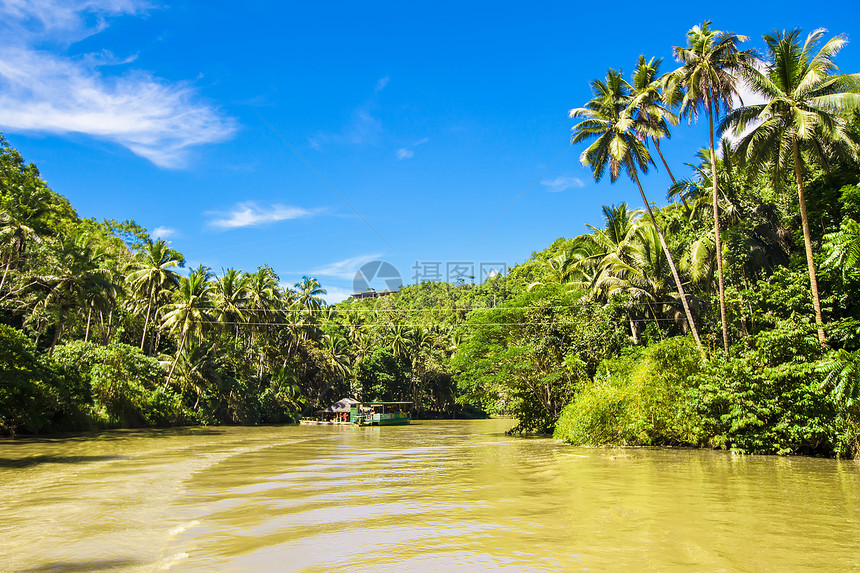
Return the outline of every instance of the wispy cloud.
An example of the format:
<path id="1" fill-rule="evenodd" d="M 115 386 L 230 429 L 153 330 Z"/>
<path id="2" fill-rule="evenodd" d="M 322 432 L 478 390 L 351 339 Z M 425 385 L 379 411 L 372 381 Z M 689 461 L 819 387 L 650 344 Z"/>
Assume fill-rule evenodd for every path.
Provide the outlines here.
<path id="1" fill-rule="evenodd" d="M 571 188 L 582 188 L 586 186 L 585 182 L 581 178 L 570 176 L 560 176 L 553 179 L 543 180 L 539 183 L 544 186 L 547 187 L 549 192 L 561 192 Z"/>
<path id="2" fill-rule="evenodd" d="M 172 228 L 163 226 L 159 226 L 152 230 L 151 235 L 154 238 L 159 239 L 157 238 L 166 239 L 176 235 L 176 230 Z"/>
<path id="3" fill-rule="evenodd" d="M 400 160 L 408 159 L 413 157 L 415 152 L 415 148 L 428 142 L 430 139 L 425 137 L 415 142 L 409 146 L 398 149 L 396 153 L 397 159 Z"/>
<path id="4" fill-rule="evenodd" d="M 357 256 L 340 261 L 328 264 L 313 270 L 309 274 L 315 276 L 331 277 L 350 280 L 354 279 L 356 273 L 362 265 L 371 261 L 378 260 L 382 255 L 377 253 L 373 254 Z"/>
<path id="5" fill-rule="evenodd" d="M 373 144 L 377 142 L 382 131 L 382 126 L 380 120 L 371 114 L 371 104 L 367 104 L 357 108 L 352 112 L 350 120 L 339 132 L 318 132 L 310 138 L 309 142 L 312 148 L 319 149 L 328 144 L 347 145 Z"/>
<path id="6" fill-rule="evenodd" d="M 3 16 L 0 26 L 18 32 L 18 41 L 27 41 L 37 37 L 48 35 L 55 41 L 74 42 L 96 33 L 107 27 L 106 17 L 112 16 L 145 14 L 152 6 L 143 0 L 1 0 L 0 5 L 0 12 Z"/>
<path id="7" fill-rule="evenodd" d="M 309 138 L 309 143 L 312 148 L 319 149 L 328 144 L 345 145 L 376 144 L 383 132 L 382 123 L 373 113 L 377 103 L 376 96 L 388 85 L 389 79 L 387 76 L 377 81 L 373 97 L 352 111 L 347 122 L 338 130 L 329 132 L 321 130 Z"/>
<path id="8" fill-rule="evenodd" d="M 136 57 L 116 58 L 108 52 L 72 57 L 64 54 L 65 45 L 55 46 L 52 51 L 44 50 L 44 45 L 58 42 L 73 43 L 105 29 L 107 17 L 143 14 L 149 6 L 145 3 L 128 0 L 83 0 L 62 2 L 55 0 L 1 0 L 0 5 L 0 119 L 0 127 L 9 131 L 62 134 L 81 133 L 114 142 L 161 167 L 177 168 L 187 164 L 189 147 L 227 140 L 236 130 L 235 122 L 210 105 L 201 101 L 195 89 L 187 82 L 175 83 L 160 79 L 145 71 L 131 70 L 119 75 L 106 75 L 105 70 L 129 64 Z"/>
<path id="9" fill-rule="evenodd" d="M 335 304 L 343 301 L 350 297 L 353 293 L 351 289 L 347 289 L 339 287 L 327 286 L 324 287 L 328 293 L 321 297 L 329 304 Z"/>
<path id="10" fill-rule="evenodd" d="M 302 208 L 278 204 L 268 205 L 260 205 L 255 202 L 249 201 L 237 204 L 232 210 L 224 212 L 212 211 L 204 214 L 215 217 L 208 222 L 209 226 L 219 229 L 224 230 L 256 226 L 282 221 L 314 216 L 320 213 L 320 210 L 310 210 Z"/>

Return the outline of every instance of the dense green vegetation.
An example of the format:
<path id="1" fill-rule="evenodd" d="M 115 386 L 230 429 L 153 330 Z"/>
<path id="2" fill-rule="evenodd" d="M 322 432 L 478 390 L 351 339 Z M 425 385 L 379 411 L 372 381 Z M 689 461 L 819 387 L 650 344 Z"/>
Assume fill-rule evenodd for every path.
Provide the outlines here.
<path id="1" fill-rule="evenodd" d="M 383 298 L 325 306 L 322 286 L 311 276 L 286 289 L 272 269 L 185 269 L 183 256 L 133 222 L 83 220 L 4 139 L 0 141 L 0 429 L 7 434 L 151 425 L 290 422 L 346 395 L 374 399 L 414 401 L 416 414 L 423 417 L 508 414 L 520 421 L 512 431 L 548 433 L 573 444 L 685 445 L 727 448 L 742 452 L 860 456 L 860 134 L 858 74 L 840 75 L 833 59 L 845 40 L 795 32 L 765 36 L 768 51 L 755 66 L 753 53 L 739 49 L 745 38 L 715 31 L 706 23 L 689 31 L 687 46 L 674 48 L 681 67 L 661 76 L 661 61 L 640 57 L 630 81 L 614 69 L 592 84 L 594 99 L 571 111 L 574 144 L 586 144 L 581 159 L 599 181 L 608 170 L 612 182 L 626 173 L 639 187 L 643 210 L 626 204 L 603 207 L 603 220 L 584 235 L 558 240 L 509 272 L 478 285 L 423 282 Z M 711 141 L 690 163 L 692 178 L 677 179 L 660 145 L 682 116 L 695 120 L 708 119 Z M 730 105 L 742 79 L 768 103 L 736 107 Z M 655 150 L 667 172 L 665 180 L 646 180 Z M 645 190 L 665 189 L 670 203 L 661 209 L 650 203 Z M 714 134 L 737 126 L 744 136 L 715 143 Z"/>

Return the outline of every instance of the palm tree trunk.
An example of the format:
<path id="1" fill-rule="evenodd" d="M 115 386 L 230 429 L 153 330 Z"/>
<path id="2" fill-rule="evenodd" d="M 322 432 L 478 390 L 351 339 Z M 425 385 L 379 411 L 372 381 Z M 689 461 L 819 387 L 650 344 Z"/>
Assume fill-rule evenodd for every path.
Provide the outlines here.
<path id="1" fill-rule="evenodd" d="M 64 314 L 61 309 L 59 316 L 52 341 L 49 349 L 48 356 L 51 357 L 56 346 L 60 338 L 61 331 L 63 327 L 63 322 Z"/>
<path id="2" fill-rule="evenodd" d="M 723 268 L 718 201 L 718 189 L 717 172 L 715 151 L 713 129 L 713 116 L 712 95 L 709 89 L 709 98 L 708 103 L 711 169 L 713 200 L 714 227 L 715 237 L 715 254 L 717 262 L 718 274 L 718 286 L 722 332 L 725 352 L 729 353 L 729 341 L 726 312 Z"/>
<path id="3" fill-rule="evenodd" d="M 140 349 L 143 353 L 146 336 L 150 314 L 154 296 L 154 290 L 152 290 L 149 298 L 143 331 L 143 332 L 140 344 Z"/>
<path id="4" fill-rule="evenodd" d="M 7 259 L 7 260 L 2 277 L 2 279 L 0 279 L 0 290 L 2 290 L 2 288 L 5 283 L 6 277 L 10 267 L 12 259 L 12 253 L 10 253 Z"/>
<path id="5" fill-rule="evenodd" d="M 654 217 L 651 207 L 646 198 L 637 173 L 635 169 L 632 169 L 633 175 L 652 223 L 654 226 L 672 272 L 681 301 L 689 324 L 697 345 L 702 352 L 704 352 L 697 328 L 690 310 L 680 277 L 662 233 Z"/>
<path id="6" fill-rule="evenodd" d="M 184 332 L 182 337 L 180 346 L 177 352 L 176 356 L 169 372 L 167 378 L 165 382 L 165 388 L 168 386 L 177 363 L 185 344 L 187 337 L 187 332 Z"/>
<path id="7" fill-rule="evenodd" d="M 91 318 L 92 312 L 92 303 L 89 307 L 86 325 L 84 342 L 88 342 L 88 337 L 90 329 Z"/>
<path id="8" fill-rule="evenodd" d="M 634 320 L 628 310 L 628 318 L 632 336 L 633 344 L 637 346 L 639 342 L 638 335 Z"/>
<path id="9" fill-rule="evenodd" d="M 811 242 L 810 231 L 805 202 L 804 192 L 801 169 L 801 160 L 798 143 L 795 137 L 793 143 L 794 164 L 798 193 L 804 239 L 804 243 L 811 287 L 813 304 L 819 341 L 821 345 L 826 345 L 826 337 L 824 329 L 815 268 Z"/>
<path id="10" fill-rule="evenodd" d="M 667 163 L 659 145 L 659 141 L 656 137 L 652 136 L 652 140 L 664 166 L 672 182 L 673 186 L 677 184 L 677 182 L 673 175 L 673 174 Z M 683 194 L 679 194 L 680 197 L 687 213 L 690 213 L 690 208 Z"/>

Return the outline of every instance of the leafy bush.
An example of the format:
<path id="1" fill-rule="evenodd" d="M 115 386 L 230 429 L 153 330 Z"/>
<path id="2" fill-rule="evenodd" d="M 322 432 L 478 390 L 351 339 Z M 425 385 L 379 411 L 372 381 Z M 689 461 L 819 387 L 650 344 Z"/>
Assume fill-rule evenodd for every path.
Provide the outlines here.
<path id="1" fill-rule="evenodd" d="M 581 445 L 609 445 L 697 444 L 701 438 L 701 429 L 695 414 L 691 409 L 689 399 L 691 377 L 698 372 L 701 365 L 701 355 L 690 337 L 674 337 L 646 348 L 629 351 L 619 358 L 605 361 L 601 366 L 593 382 L 585 386 L 563 411 L 556 426 L 554 436 L 569 443 Z"/>
<path id="2" fill-rule="evenodd" d="M 700 416 L 710 444 L 746 453 L 807 454 L 832 453 L 834 449 L 836 411 L 822 383 L 822 375 L 815 364 L 824 351 L 817 341 L 814 324 L 779 320 L 773 330 L 763 331 L 750 339 L 750 349 L 736 357 L 712 358 L 694 378 L 692 401 Z"/>
<path id="3" fill-rule="evenodd" d="M 39 359 L 33 343 L 21 331 L 6 325 L 0 325 L 0 432 L 13 435 L 20 431 L 34 433 L 50 426 L 54 418 L 62 409 L 60 394 L 57 390 L 55 375 L 48 366 Z"/>
<path id="4" fill-rule="evenodd" d="M 163 387 L 163 372 L 157 360 L 140 352 L 138 348 L 117 342 L 102 346 L 90 342 L 74 341 L 57 347 L 54 354 L 54 360 L 67 379 L 75 381 L 74 386 L 81 396 L 88 395 L 93 409 L 93 422 L 100 427 L 128 427 L 162 425 L 175 425 L 187 423 L 190 417 L 182 405 L 181 398 L 171 390 Z"/>

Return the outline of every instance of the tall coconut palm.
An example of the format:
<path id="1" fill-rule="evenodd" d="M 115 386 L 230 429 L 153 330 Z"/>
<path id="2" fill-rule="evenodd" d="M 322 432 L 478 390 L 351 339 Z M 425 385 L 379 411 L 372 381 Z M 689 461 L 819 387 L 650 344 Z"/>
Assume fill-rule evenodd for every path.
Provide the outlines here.
<path id="1" fill-rule="evenodd" d="M 98 258 L 93 256 L 89 235 L 84 233 L 58 237 L 49 254 L 49 259 L 45 268 L 33 274 L 32 285 L 24 300 L 24 305 L 32 304 L 33 310 L 32 316 L 41 319 L 43 310 L 50 317 L 55 326 L 54 335 L 48 352 L 51 356 L 61 336 L 71 313 L 76 309 L 87 307 L 90 301 L 109 298 L 117 287 L 111 283 L 109 274 L 100 266 Z"/>
<path id="2" fill-rule="evenodd" d="M 248 273 L 247 278 L 247 305 L 249 310 L 248 319 L 255 325 L 250 328 L 250 346 L 254 345 L 254 334 L 261 329 L 261 325 L 272 321 L 272 311 L 279 306 L 288 306 L 289 302 L 280 295 L 278 283 L 278 277 L 272 268 L 267 266 L 260 266 L 255 273 Z"/>
<path id="3" fill-rule="evenodd" d="M 308 310 L 318 310 L 325 304 L 322 298 L 327 292 L 314 277 L 303 276 L 301 280 L 294 285 L 297 290 L 297 302 L 303 307 Z"/>
<path id="4" fill-rule="evenodd" d="M 154 242 L 148 241 L 129 264 L 130 273 L 127 278 L 131 288 L 147 303 L 144 324 L 140 344 L 140 350 L 143 351 L 153 306 L 157 303 L 162 292 L 166 289 L 178 286 L 179 282 L 179 275 L 171 269 L 179 265 L 181 255 L 170 248 L 168 243 L 161 238 Z"/>
<path id="5" fill-rule="evenodd" d="M 639 170 L 647 174 L 649 164 L 653 164 L 650 154 L 638 135 L 649 133 L 650 127 L 638 124 L 631 113 L 631 87 L 616 70 L 609 69 L 605 80 L 592 80 L 591 85 L 594 96 L 583 108 L 577 108 L 570 111 L 570 118 L 583 118 L 573 129 L 572 144 L 590 140 L 595 140 L 581 153 L 580 160 L 583 164 L 592 168 L 595 181 L 599 181 L 605 173 L 608 165 L 612 183 L 617 180 L 623 168 L 636 184 L 666 256 L 690 327 L 697 344 L 701 349 L 701 341 L 691 313 L 679 274 L 643 189 L 638 174 Z"/>
<path id="6" fill-rule="evenodd" d="M 631 242 L 635 239 L 638 224 L 642 211 L 630 210 L 625 202 L 618 205 L 606 206 L 602 207 L 604 215 L 604 228 L 599 228 L 591 225 L 587 225 L 592 231 L 590 238 L 600 249 L 604 253 L 604 257 L 612 255 L 622 260 L 628 259 L 628 253 Z"/>
<path id="7" fill-rule="evenodd" d="M 671 287 L 666 278 L 666 269 L 668 262 L 666 251 L 662 249 L 656 228 L 647 223 L 635 226 L 635 233 L 625 257 L 614 255 L 607 256 L 604 262 L 604 268 L 599 281 L 609 294 L 620 293 L 628 295 L 633 303 L 653 319 L 659 328 L 659 315 L 667 306 L 671 308 L 670 297 Z"/>
<path id="8" fill-rule="evenodd" d="M 224 327 L 231 324 L 238 339 L 239 323 L 246 320 L 246 310 L 248 275 L 230 267 L 230 269 L 222 270 L 222 275 L 216 278 L 213 287 L 213 298 L 216 320 Z"/>
<path id="9" fill-rule="evenodd" d="M 196 336 L 201 337 L 205 326 L 212 321 L 210 295 L 211 285 L 208 281 L 210 275 L 205 267 L 201 266 L 190 274 L 187 278 L 181 278 L 179 289 L 173 293 L 173 302 L 167 305 L 162 325 L 179 337 L 180 343 L 177 353 L 168 375 L 167 382 L 169 382 L 181 354 L 189 338 Z"/>
<path id="10" fill-rule="evenodd" d="M 703 109 L 708 113 L 711 165 L 716 165 L 716 156 L 714 140 L 714 128 L 715 118 L 730 105 L 733 98 L 738 97 L 738 73 L 753 63 L 752 51 L 739 49 L 738 44 L 749 38 L 731 33 L 710 29 L 711 22 L 706 20 L 701 26 L 694 26 L 687 34 L 687 47 L 677 46 L 673 48 L 674 58 L 683 65 L 670 75 L 668 83 L 676 85 L 685 91 L 680 107 L 682 116 L 698 121 L 699 113 Z M 712 177 L 712 203 L 714 219 L 715 249 L 717 261 L 720 310 L 724 348 L 728 353 L 729 341 L 726 312 L 718 195 L 718 177 Z"/>
<path id="11" fill-rule="evenodd" d="M 662 59 L 651 59 L 646 61 L 644 56 L 640 55 L 632 77 L 633 101 L 631 105 L 635 111 L 635 115 L 643 124 L 651 126 L 650 133 L 644 137 L 650 138 L 674 186 L 677 182 L 662 152 L 659 141 L 659 134 L 663 134 L 667 138 L 671 137 L 669 126 L 678 124 L 678 117 L 668 108 L 676 101 L 678 91 L 671 88 L 676 86 L 666 83 L 659 74 Z M 689 213 L 689 206 L 681 193 L 680 197 L 685 208 Z"/>
<path id="12" fill-rule="evenodd" d="M 826 168 L 835 157 L 857 156 L 858 144 L 848 130 L 845 119 L 840 113 L 860 108 L 860 96 L 857 92 L 860 74 L 839 74 L 834 58 L 847 40 L 841 35 L 828 40 L 816 53 L 815 48 L 826 32 L 823 28 L 810 33 L 801 46 L 799 29 L 789 32 L 774 32 L 764 37 L 768 49 L 767 60 L 761 70 L 753 68 L 747 71 L 746 78 L 753 89 L 767 101 L 762 104 L 745 106 L 730 113 L 721 127 L 733 126 L 739 133 L 753 127 L 742 139 L 738 147 L 743 157 L 752 164 L 771 168 L 775 179 L 779 184 L 786 169 L 793 168 L 797 189 L 812 298 L 819 340 L 822 344 L 826 343 L 804 193 L 803 176 L 803 153 L 814 162 Z"/>

